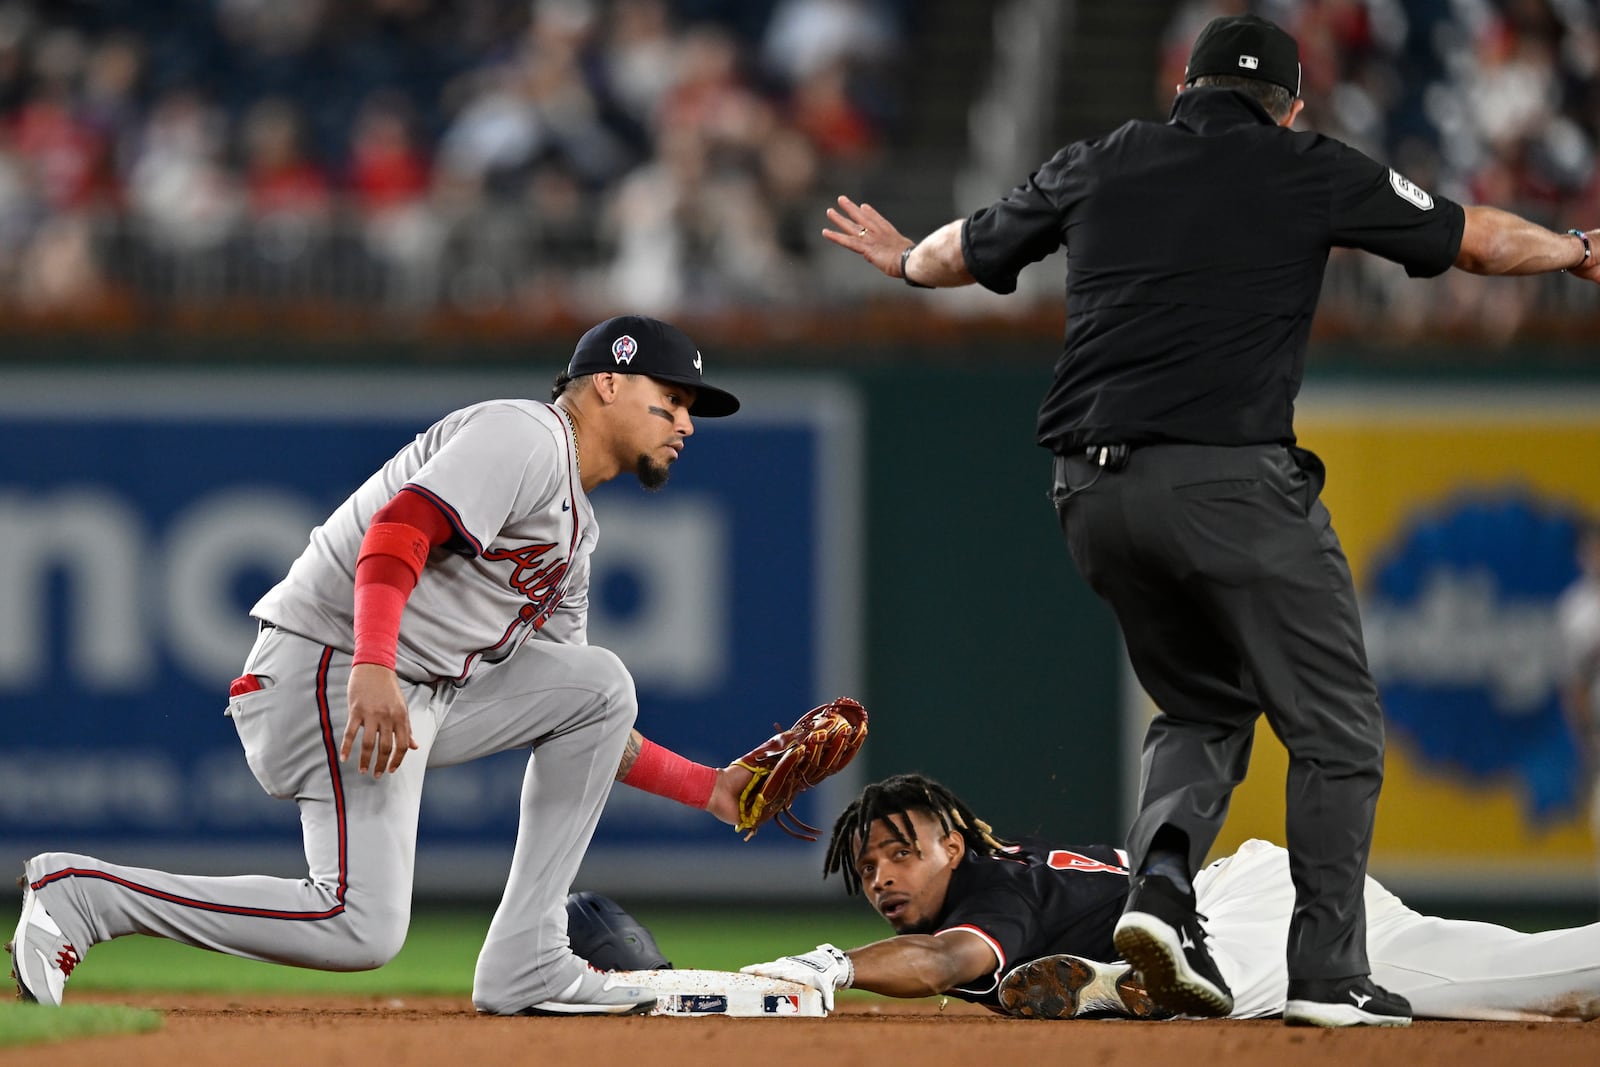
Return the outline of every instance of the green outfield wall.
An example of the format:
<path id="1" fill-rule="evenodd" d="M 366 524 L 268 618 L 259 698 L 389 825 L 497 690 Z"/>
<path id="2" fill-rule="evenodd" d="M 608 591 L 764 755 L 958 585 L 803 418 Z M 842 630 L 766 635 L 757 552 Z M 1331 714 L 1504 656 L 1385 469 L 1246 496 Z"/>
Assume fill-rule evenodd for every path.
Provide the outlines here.
<path id="1" fill-rule="evenodd" d="M 971 370 L 949 368 L 873 370 L 857 374 L 867 399 L 867 635 L 864 661 L 875 720 L 867 757 L 873 774 L 918 770 L 942 779 L 1005 835 L 1045 833 L 1075 841 L 1120 840 L 1119 647 L 1111 616 L 1074 571 L 1049 501 L 1050 456 L 1033 443 L 1034 411 L 1049 376 L 1043 368 Z"/>

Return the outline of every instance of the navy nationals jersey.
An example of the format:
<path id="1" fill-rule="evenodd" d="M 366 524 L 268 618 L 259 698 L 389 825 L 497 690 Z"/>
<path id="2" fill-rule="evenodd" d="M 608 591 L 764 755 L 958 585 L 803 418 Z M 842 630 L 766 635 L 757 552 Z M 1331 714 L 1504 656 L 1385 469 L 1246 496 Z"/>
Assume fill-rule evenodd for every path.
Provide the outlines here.
<path id="1" fill-rule="evenodd" d="M 952 873 L 943 908 L 933 926 L 938 935 L 960 930 L 977 934 L 990 944 L 999 960 L 995 973 L 968 986 L 950 990 L 951 995 L 995 1007 L 998 980 L 1016 965 L 1047 955 L 1068 953 L 1102 961 L 1119 959 L 1111 937 L 1129 889 L 1127 852 L 1104 845 L 1054 849 L 1031 842 L 990 857 L 970 850 Z"/>

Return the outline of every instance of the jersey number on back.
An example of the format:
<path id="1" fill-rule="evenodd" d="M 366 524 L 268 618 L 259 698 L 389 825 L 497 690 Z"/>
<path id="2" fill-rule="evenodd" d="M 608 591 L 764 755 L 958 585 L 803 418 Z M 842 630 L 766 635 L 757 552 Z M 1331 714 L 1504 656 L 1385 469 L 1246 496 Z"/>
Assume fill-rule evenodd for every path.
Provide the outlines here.
<path id="1" fill-rule="evenodd" d="M 1077 871 L 1087 873 L 1111 873 L 1126 876 L 1128 872 L 1126 866 L 1120 866 L 1102 861 L 1077 853 L 1066 850 L 1052 850 L 1047 857 L 1047 865 L 1052 869 Z M 1119 857 L 1125 855 L 1119 850 Z"/>

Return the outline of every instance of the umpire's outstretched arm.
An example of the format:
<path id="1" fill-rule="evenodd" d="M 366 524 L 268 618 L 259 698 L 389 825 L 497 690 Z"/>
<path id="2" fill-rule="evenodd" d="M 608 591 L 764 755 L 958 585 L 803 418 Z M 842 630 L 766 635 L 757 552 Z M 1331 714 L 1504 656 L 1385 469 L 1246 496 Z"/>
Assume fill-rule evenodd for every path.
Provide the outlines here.
<path id="1" fill-rule="evenodd" d="M 1558 234 L 1501 209 L 1485 206 L 1466 206 L 1462 242 L 1454 266 L 1467 272 L 1484 275 L 1530 275 L 1564 270 L 1579 278 L 1600 284 L 1600 261 L 1594 253 L 1600 242 L 1600 229 L 1585 232 L 1573 230 Z"/>

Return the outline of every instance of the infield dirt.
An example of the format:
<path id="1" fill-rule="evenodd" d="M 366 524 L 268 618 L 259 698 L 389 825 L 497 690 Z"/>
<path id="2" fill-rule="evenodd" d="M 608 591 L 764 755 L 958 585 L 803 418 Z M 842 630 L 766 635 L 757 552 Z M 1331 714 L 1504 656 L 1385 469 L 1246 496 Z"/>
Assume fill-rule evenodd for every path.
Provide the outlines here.
<path id="1" fill-rule="evenodd" d="M 1419 1022 L 1405 1030 L 1323 1031 L 1287 1028 L 1277 1021 L 1140 1023 L 1124 1021 L 1042 1022 L 1001 1018 L 963 1003 L 847 1001 L 831 1019 L 549 1019 L 481 1017 L 460 998 L 329 998 L 163 994 L 138 997 L 83 997 L 161 1010 L 166 1024 L 154 1034 L 93 1038 L 0 1051 L 0 1064 L 108 1067 L 294 1067 L 301 1064 L 387 1067 L 520 1064 L 643 1067 L 746 1065 L 750 1067 L 1017 1067 L 1133 1065 L 1180 1067 L 1403 1064 L 1410 1067 L 1595 1063 L 1600 1056 L 1600 1024 Z"/>

